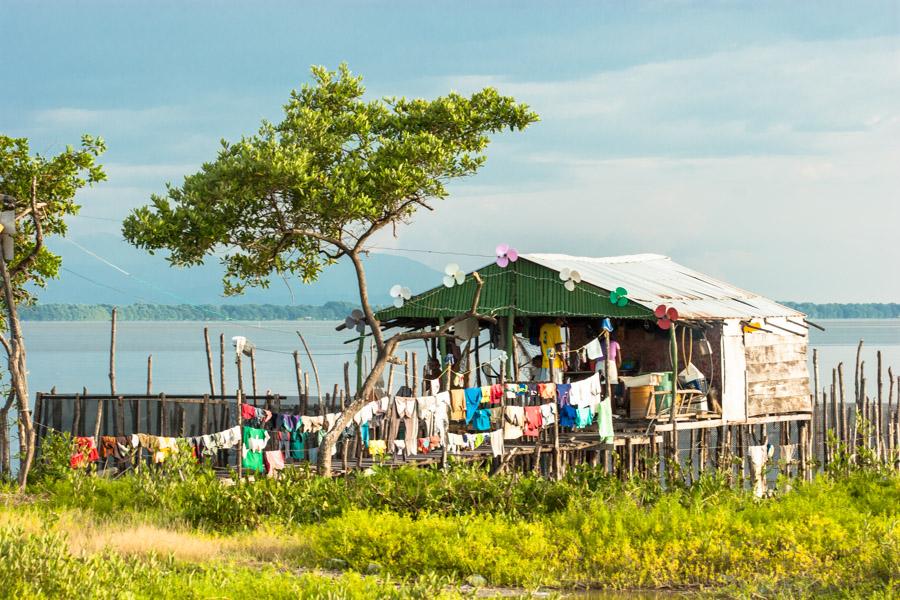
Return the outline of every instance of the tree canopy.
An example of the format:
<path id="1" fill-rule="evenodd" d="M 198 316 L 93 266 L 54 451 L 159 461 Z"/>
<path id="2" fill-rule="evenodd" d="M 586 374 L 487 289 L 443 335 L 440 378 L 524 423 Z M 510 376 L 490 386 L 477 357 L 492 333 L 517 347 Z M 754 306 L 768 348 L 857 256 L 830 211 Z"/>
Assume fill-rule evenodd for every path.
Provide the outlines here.
<path id="1" fill-rule="evenodd" d="M 362 245 L 372 233 L 387 225 L 402 222 L 435 199 L 447 198 L 446 182 L 473 174 L 483 165 L 490 133 L 523 129 L 538 117 L 526 107 L 488 87 L 468 97 L 453 93 L 431 100 L 398 98 L 364 99 L 363 81 L 343 64 L 336 73 L 321 67 L 312 67 L 313 82 L 290 94 L 281 123 L 263 122 L 257 133 L 232 143 L 224 141 L 215 161 L 204 164 L 199 172 L 186 177 L 181 187 L 169 186 L 165 195 L 153 195 L 151 205 L 136 209 L 125 221 L 123 231 L 130 243 L 150 251 L 169 250 L 168 259 L 175 265 L 195 265 L 215 254 L 225 264 L 225 292 L 238 294 L 246 285 L 267 286 L 272 274 L 296 273 L 306 281 L 314 280 L 324 266 Z"/>
<path id="2" fill-rule="evenodd" d="M 57 278 L 61 264 L 61 258 L 48 250 L 42 241 L 48 235 L 64 235 L 67 230 L 65 218 L 78 212 L 80 207 L 75 201 L 76 191 L 106 179 L 102 166 L 95 161 L 105 150 L 105 144 L 101 138 L 84 135 L 79 148 L 66 147 L 64 151 L 50 158 L 39 154 L 31 155 L 28 139 L 0 135 L 0 193 L 15 198 L 15 210 L 18 220 L 15 238 L 15 258 L 7 265 L 19 303 L 31 303 L 34 298 L 25 287 L 26 282 L 44 287 L 48 278 Z"/>

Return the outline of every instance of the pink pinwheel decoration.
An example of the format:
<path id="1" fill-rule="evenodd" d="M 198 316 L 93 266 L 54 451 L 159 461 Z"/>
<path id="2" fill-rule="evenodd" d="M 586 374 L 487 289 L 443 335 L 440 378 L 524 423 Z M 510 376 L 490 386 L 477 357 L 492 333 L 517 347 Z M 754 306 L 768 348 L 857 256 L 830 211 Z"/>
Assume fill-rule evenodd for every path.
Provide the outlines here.
<path id="1" fill-rule="evenodd" d="M 669 330 L 678 319 L 678 311 L 673 307 L 667 307 L 664 305 L 660 305 L 655 309 L 654 314 L 657 318 L 657 323 L 660 328 L 664 330 Z"/>
<path id="2" fill-rule="evenodd" d="M 512 262 L 516 262 L 518 255 L 517 251 L 507 244 L 501 244 L 496 247 L 496 264 L 502 268 L 507 267 Z"/>

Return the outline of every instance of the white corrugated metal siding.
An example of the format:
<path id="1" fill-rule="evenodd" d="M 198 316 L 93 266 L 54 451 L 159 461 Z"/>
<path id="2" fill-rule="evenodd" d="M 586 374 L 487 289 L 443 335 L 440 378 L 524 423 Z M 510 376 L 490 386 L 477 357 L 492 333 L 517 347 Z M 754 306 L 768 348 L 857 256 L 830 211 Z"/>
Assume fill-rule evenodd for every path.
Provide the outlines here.
<path id="1" fill-rule="evenodd" d="M 552 254 L 524 254 L 523 258 L 556 271 L 566 268 L 578 270 L 584 281 L 605 290 L 613 290 L 620 286 L 626 288 L 630 300 L 652 310 L 661 304 L 678 309 L 681 319 L 703 319 L 787 317 L 802 319 L 803 314 L 759 295 L 738 288 L 683 266 L 662 255 L 650 254 L 597 258 Z"/>

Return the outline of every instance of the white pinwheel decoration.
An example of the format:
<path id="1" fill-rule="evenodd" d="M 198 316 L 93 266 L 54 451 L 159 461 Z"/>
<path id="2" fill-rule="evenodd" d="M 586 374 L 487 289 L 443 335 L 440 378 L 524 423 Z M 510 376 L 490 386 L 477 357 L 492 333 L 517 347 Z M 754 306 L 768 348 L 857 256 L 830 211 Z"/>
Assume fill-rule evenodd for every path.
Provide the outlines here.
<path id="1" fill-rule="evenodd" d="M 400 308 L 403 306 L 405 301 L 411 299 L 411 293 L 410 289 L 399 284 L 396 284 L 390 288 L 390 296 L 394 299 L 393 303 L 395 307 Z"/>
<path id="2" fill-rule="evenodd" d="M 443 279 L 444 287 L 451 288 L 455 285 L 460 285 L 464 283 L 465 279 L 465 273 L 460 269 L 458 265 L 454 263 L 450 263 L 445 268 L 445 275 Z"/>
<path id="3" fill-rule="evenodd" d="M 501 244 L 496 247 L 496 264 L 502 268 L 507 267 L 511 262 L 515 262 L 518 258 L 517 250 L 511 247 L 507 244 Z"/>
<path id="4" fill-rule="evenodd" d="M 354 309 L 345 319 L 345 327 L 348 329 L 355 329 L 360 334 L 364 333 L 366 325 L 366 320 L 363 311 L 359 309 Z"/>
<path id="5" fill-rule="evenodd" d="M 564 287 L 569 291 L 574 291 L 576 284 L 580 283 L 582 280 L 580 273 L 576 270 L 567 268 L 560 269 L 559 276 L 564 283 Z"/>

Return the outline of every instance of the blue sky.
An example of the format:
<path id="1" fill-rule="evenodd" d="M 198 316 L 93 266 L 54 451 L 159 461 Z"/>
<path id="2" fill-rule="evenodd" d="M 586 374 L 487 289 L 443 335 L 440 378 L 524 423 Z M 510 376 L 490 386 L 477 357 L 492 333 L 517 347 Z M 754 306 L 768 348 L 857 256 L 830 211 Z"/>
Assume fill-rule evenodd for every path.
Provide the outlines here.
<path id="1" fill-rule="evenodd" d="M 507 241 L 521 251 L 600 255 L 657 252 L 740 285 L 780 299 L 824 301 L 900 301 L 900 200 L 900 3 L 518 2 L 10 2 L 0 1 L 3 47 L 0 57 L 0 132 L 31 137 L 36 150 L 51 154 L 88 132 L 106 138 L 109 181 L 80 195 L 84 217 L 73 219 L 71 235 L 87 248 L 97 236 L 115 235 L 126 212 L 215 155 L 219 140 L 254 131 L 262 118 L 277 119 L 290 90 L 308 80 L 309 64 L 335 66 L 344 61 L 364 76 L 370 95 L 433 96 L 491 85 L 533 106 L 543 120 L 525 133 L 505 134 L 490 147 L 488 165 L 476 178 L 452 185 L 452 198 L 378 246 L 489 254 L 497 243 Z M 411 255 L 440 269 L 448 257 Z M 461 258 L 463 266 L 477 266 L 478 260 Z M 64 256 L 79 249 L 59 244 Z"/>

